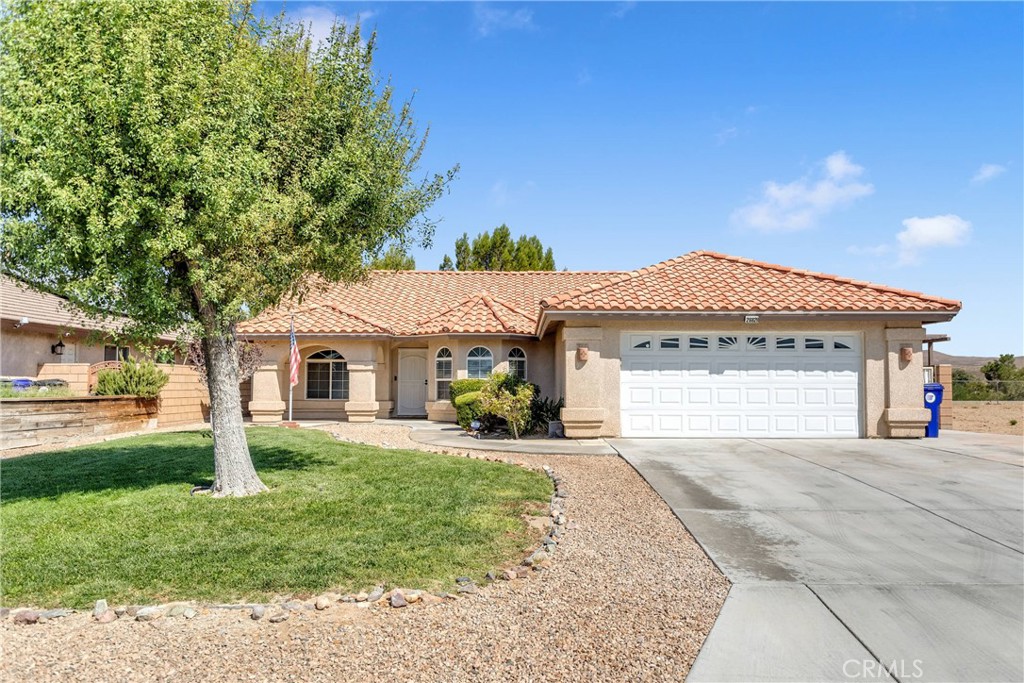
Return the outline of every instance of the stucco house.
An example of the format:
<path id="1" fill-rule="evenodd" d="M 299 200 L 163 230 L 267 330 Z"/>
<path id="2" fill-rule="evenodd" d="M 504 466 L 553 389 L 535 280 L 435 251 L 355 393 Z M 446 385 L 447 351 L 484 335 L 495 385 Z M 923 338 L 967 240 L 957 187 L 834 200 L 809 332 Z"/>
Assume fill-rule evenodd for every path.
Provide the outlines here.
<path id="1" fill-rule="evenodd" d="M 951 320 L 961 308 L 960 302 L 869 283 L 699 250 L 634 272 L 375 272 L 365 283 L 332 285 L 297 305 L 285 304 L 242 324 L 240 335 L 265 344 L 264 363 L 253 378 L 249 409 L 255 422 L 276 422 L 284 417 L 288 392 L 289 322 L 293 319 L 302 360 L 299 384 L 295 387 L 294 416 L 368 422 L 379 418 L 424 416 L 439 420 L 455 420 L 447 389 L 454 378 L 483 377 L 496 370 L 513 372 L 540 386 L 543 395 L 565 398 L 562 419 L 569 437 L 918 437 L 929 417 L 922 403 L 922 345 L 926 324 Z"/>
<path id="2" fill-rule="evenodd" d="M 88 316 L 61 297 L 31 289 L 21 281 L 7 275 L 0 274 L 0 376 L 35 378 L 41 365 L 57 363 L 72 365 L 126 359 L 131 353 L 130 345 L 118 345 L 107 333 L 127 323 L 124 319 L 101 320 Z"/>

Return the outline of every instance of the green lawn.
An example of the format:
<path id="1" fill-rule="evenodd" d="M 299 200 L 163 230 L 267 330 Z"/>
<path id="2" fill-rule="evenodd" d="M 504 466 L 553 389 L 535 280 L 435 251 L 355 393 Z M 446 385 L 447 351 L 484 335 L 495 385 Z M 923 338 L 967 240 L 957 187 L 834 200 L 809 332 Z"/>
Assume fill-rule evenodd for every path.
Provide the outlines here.
<path id="1" fill-rule="evenodd" d="M 278 593 L 309 594 L 324 590 L 355 591 L 383 582 L 391 586 L 434 588 L 450 585 L 458 575 L 478 576 L 515 558 L 536 539 L 520 516 L 544 510 L 551 488 L 546 476 L 513 466 L 461 458 L 340 443 L 322 431 L 252 428 L 247 431 L 255 465 L 272 492 L 241 500 L 188 495 L 190 487 L 212 482 L 212 443 L 209 433 L 189 432 L 144 436 L 2 461 L 0 465 L 0 521 L 2 525 L 2 555 L 0 559 L 0 604 L 84 607 L 96 599 L 142 603 L 182 599 L 217 601 L 266 599 Z"/>

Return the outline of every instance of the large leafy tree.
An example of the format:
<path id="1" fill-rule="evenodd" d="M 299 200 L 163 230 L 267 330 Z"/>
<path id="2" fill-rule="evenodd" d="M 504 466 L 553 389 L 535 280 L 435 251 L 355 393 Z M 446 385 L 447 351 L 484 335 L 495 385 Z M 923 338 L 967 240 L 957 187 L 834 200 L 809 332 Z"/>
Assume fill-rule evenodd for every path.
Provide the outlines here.
<path id="1" fill-rule="evenodd" d="M 402 248 L 402 245 L 392 245 L 381 255 L 372 259 L 370 265 L 371 269 L 396 271 L 403 270 L 415 270 L 416 266 L 414 257 Z"/>
<path id="2" fill-rule="evenodd" d="M 522 235 L 517 239 L 512 238 L 510 229 L 503 224 L 490 232 L 484 232 L 478 235 L 471 241 L 466 233 L 457 239 L 455 245 L 455 262 L 446 254 L 440 266 L 440 270 L 479 271 L 555 271 L 555 262 L 551 248 L 545 248 L 538 237 Z"/>
<path id="3" fill-rule="evenodd" d="M 455 172 L 412 180 L 425 139 L 415 131 L 408 104 L 395 105 L 390 87 L 381 83 L 372 70 L 374 38 L 339 24 L 318 48 L 281 17 L 268 23 L 255 18 L 248 5 L 228 0 L 105 0 L 101 2 L 9 1 L 0 17 L 0 52 L 2 156 L 0 199 L 4 267 L 37 286 L 56 291 L 93 314 L 115 312 L 133 319 L 136 334 L 183 329 L 203 340 L 209 378 L 215 466 L 214 495 L 246 496 L 266 489 L 253 468 L 243 428 L 238 381 L 236 324 L 248 315 L 302 294 L 319 283 L 361 278 L 369 254 L 433 227 L 423 216 Z"/>

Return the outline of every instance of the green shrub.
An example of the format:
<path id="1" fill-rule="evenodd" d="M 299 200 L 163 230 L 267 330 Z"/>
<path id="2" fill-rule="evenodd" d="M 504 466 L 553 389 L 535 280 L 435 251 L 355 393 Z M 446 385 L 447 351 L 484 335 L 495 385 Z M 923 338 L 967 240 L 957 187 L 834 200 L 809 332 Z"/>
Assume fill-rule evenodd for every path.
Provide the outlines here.
<path id="1" fill-rule="evenodd" d="M 530 420 L 531 412 L 530 408 L 534 393 L 534 386 L 519 380 L 513 376 L 503 373 L 494 373 L 480 393 L 480 403 L 485 415 L 491 415 L 505 420 L 515 439 L 522 433 Z"/>
<path id="2" fill-rule="evenodd" d="M 137 362 L 133 360 L 129 360 L 122 363 L 120 369 L 102 370 L 98 373 L 95 395 L 132 395 L 147 399 L 156 398 L 161 390 L 169 380 L 169 376 L 158 368 L 150 361 Z"/>
<path id="3" fill-rule="evenodd" d="M 451 382 L 450 387 L 450 400 L 454 403 L 459 396 L 472 392 L 478 392 L 487 384 L 487 379 L 459 379 Z"/>
<path id="4" fill-rule="evenodd" d="M 453 394 L 453 401 L 456 411 L 458 424 L 465 429 L 470 429 L 470 425 L 474 420 L 478 420 L 482 418 L 483 414 L 481 403 L 481 391 L 472 391 L 455 396 Z"/>

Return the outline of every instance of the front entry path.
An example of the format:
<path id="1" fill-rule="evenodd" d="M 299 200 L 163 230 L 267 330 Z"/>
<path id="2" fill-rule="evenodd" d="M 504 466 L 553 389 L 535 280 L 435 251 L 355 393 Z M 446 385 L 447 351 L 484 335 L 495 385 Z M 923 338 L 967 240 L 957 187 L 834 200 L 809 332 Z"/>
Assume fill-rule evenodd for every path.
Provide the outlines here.
<path id="1" fill-rule="evenodd" d="M 648 480 L 733 584 L 725 604 L 688 677 L 688 681 L 1021 681 L 1024 677 L 1024 459 L 1020 437 L 946 432 L 935 440 L 614 440 L 610 443 Z"/>

